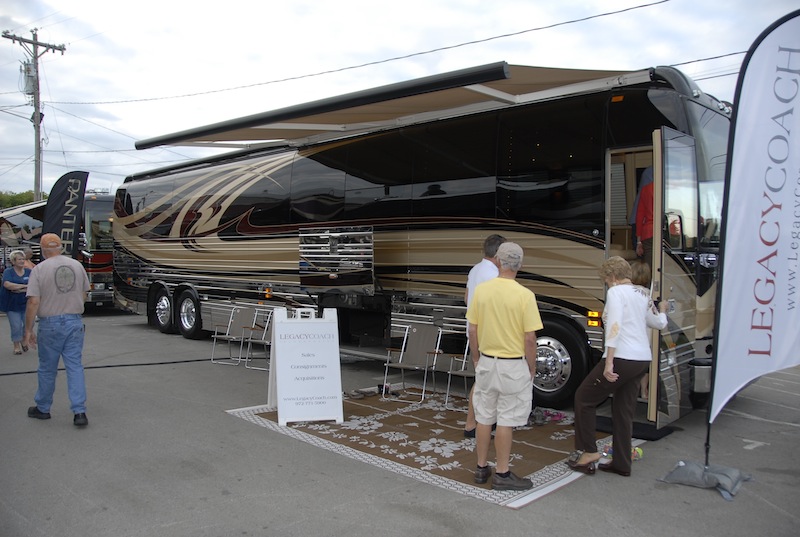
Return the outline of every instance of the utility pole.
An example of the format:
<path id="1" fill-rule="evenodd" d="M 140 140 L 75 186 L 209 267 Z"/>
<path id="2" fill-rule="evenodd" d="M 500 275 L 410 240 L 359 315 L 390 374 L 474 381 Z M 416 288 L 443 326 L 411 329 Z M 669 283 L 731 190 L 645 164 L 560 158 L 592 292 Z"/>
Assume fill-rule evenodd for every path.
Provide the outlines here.
<path id="1" fill-rule="evenodd" d="M 39 90 L 39 77 L 38 58 L 48 52 L 60 51 L 64 55 L 65 45 L 54 45 L 38 41 L 37 28 L 30 31 L 34 39 L 28 39 L 11 34 L 7 30 L 2 33 L 3 38 L 11 39 L 14 43 L 18 42 L 27 51 L 31 58 L 31 65 L 30 74 L 32 78 L 31 89 L 26 85 L 26 93 L 33 96 L 34 113 L 31 119 L 35 133 L 35 161 L 34 184 L 34 201 L 42 200 L 41 185 L 41 170 L 42 166 L 41 155 L 41 136 L 40 132 L 42 117 Z M 27 76 L 29 72 L 23 71 Z"/>

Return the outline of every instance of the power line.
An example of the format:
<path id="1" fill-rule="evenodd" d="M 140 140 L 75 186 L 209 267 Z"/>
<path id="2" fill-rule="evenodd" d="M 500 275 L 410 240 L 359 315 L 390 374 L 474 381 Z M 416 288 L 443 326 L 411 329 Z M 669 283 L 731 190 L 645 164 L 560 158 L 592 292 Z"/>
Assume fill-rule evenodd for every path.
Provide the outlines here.
<path id="1" fill-rule="evenodd" d="M 548 25 L 461 43 L 394 57 L 341 68 L 328 70 L 315 73 L 290 77 L 228 88 L 171 96 L 109 101 L 76 102 L 72 101 L 54 101 L 55 104 L 88 105 L 123 104 L 167 100 L 200 96 L 292 81 L 305 79 L 367 67 L 430 54 L 434 53 L 526 34 L 578 23 L 662 4 L 672 0 L 658 0 L 658 1 L 613 11 L 555 23 Z"/>
<path id="2" fill-rule="evenodd" d="M 28 120 L 30 119 L 26 116 L 12 112 L 6 109 L 0 109 L 0 113 L 1 112 L 17 117 L 23 119 Z"/>
<path id="3" fill-rule="evenodd" d="M 703 61 L 707 61 L 717 59 L 738 55 L 746 54 L 748 51 L 737 51 L 739 52 L 734 52 L 716 56 L 699 59 L 692 60 L 679 63 L 670 64 L 673 67 L 682 66 Z"/>
<path id="4" fill-rule="evenodd" d="M 695 81 L 709 80 L 712 79 L 725 77 L 730 76 L 735 76 L 739 74 L 739 73 L 738 69 L 737 71 L 729 73 L 722 74 L 709 76 L 705 77 L 694 78 Z"/>
<path id="5" fill-rule="evenodd" d="M 31 92 L 33 97 L 34 112 L 32 120 L 34 128 L 35 140 L 34 201 L 42 200 L 41 191 L 41 143 L 40 132 L 42 117 L 40 105 L 39 80 L 39 57 L 49 52 L 60 51 L 64 55 L 65 45 L 56 45 L 38 41 L 38 29 L 32 29 L 32 39 L 26 38 L 12 34 L 8 31 L 3 31 L 2 37 L 9 39 L 14 43 L 19 43 L 30 56 L 32 61 L 28 62 L 30 74 L 32 78 L 32 88 Z"/>
<path id="6" fill-rule="evenodd" d="M 105 126 L 67 111 L 51 105 L 48 102 L 48 107 L 59 112 L 73 117 L 82 121 L 84 121 L 98 127 L 120 135 L 135 141 L 136 138 L 134 137 L 111 128 Z M 192 157 L 182 154 L 170 148 L 165 148 L 166 151 L 182 158 L 187 159 Z M 114 152 L 126 152 L 129 150 L 108 150 Z M 139 152 L 139 150 L 134 149 L 130 152 Z M 145 162 L 149 162 L 145 159 L 139 159 Z"/>
<path id="7" fill-rule="evenodd" d="M 18 167 L 34 159 L 34 157 L 32 156 L 27 157 L 27 158 L 13 166 L 9 168 L 4 172 L 0 173 L 0 177 L 12 171 Z"/>
<path id="8" fill-rule="evenodd" d="M 142 151 L 135 149 L 105 149 L 103 150 L 64 150 L 64 152 L 69 153 L 83 154 L 98 153 L 137 153 Z M 42 152 L 46 153 L 57 152 L 57 151 L 45 150 Z M 74 138 L 81 141 L 85 141 L 88 143 L 93 143 L 78 138 Z"/>
<path id="9" fill-rule="evenodd" d="M 47 106 L 59 112 L 73 117 L 82 121 L 84 121 L 98 127 L 120 135 L 135 141 L 136 138 L 127 134 L 121 132 L 110 128 L 85 118 L 79 116 L 54 106 L 48 101 Z"/>
<path id="10" fill-rule="evenodd" d="M 27 28 L 34 25 L 38 22 L 60 13 L 60 11 L 54 12 L 34 20 L 24 25 L 18 27 L 14 30 L 20 30 L 23 28 Z M 71 17 L 71 18 L 51 24 L 52 25 L 61 23 L 70 20 L 75 17 Z M 44 26 L 43 28 L 48 27 Z"/>

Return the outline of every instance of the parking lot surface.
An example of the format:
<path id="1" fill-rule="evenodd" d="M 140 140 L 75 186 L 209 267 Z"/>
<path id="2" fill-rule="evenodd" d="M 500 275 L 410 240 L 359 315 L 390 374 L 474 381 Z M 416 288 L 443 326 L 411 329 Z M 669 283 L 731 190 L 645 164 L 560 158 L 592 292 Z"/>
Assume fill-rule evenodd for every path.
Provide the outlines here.
<path id="1" fill-rule="evenodd" d="M 505 508 L 410 479 L 295 440 L 227 414 L 226 410 L 265 404 L 267 395 L 266 372 L 210 363 L 211 342 L 163 334 L 147 326 L 144 318 L 112 311 L 87 313 L 85 357 L 89 427 L 73 427 L 63 371 L 59 374 L 51 421 L 28 419 L 25 409 L 33 404 L 37 362 L 35 351 L 14 357 L 6 317 L 0 318 L 0 537 L 175 536 L 418 536 L 521 535 L 708 536 L 796 536 L 800 525 L 800 468 L 795 455 L 800 438 L 800 367 L 764 376 L 731 400 L 711 428 L 711 463 L 739 468 L 753 477 L 729 503 L 716 491 L 658 481 L 680 460 L 705 460 L 706 413 L 698 411 L 676 423 L 677 431 L 658 441 L 643 444 L 644 458 L 635 463 L 631 478 L 602 473 L 587 476 L 519 510 Z M 383 365 L 378 361 L 348 358 L 342 360 L 343 391 L 375 385 L 383 379 Z"/>

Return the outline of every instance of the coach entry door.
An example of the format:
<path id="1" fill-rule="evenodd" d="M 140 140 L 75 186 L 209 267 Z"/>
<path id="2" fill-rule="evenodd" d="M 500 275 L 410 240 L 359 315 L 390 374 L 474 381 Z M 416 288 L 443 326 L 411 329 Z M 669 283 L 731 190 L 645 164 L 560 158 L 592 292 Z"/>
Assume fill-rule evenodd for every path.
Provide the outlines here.
<path id="1" fill-rule="evenodd" d="M 697 303 L 698 221 L 698 185 L 694 139 L 689 135 L 664 127 L 653 132 L 654 209 L 654 221 L 662 224 L 654 226 L 653 297 L 658 300 L 668 300 L 668 327 L 660 332 L 652 331 L 652 347 L 657 368 L 651 368 L 648 405 L 648 418 L 660 428 L 689 413 L 692 409 L 690 398 L 691 380 L 691 362 L 695 357 Z"/>
<path id="2" fill-rule="evenodd" d="M 685 227 L 697 226 L 690 206 L 696 207 L 696 175 L 694 171 L 694 147 L 690 137 L 665 129 L 654 132 L 653 146 L 614 151 L 609 153 L 609 176 L 607 197 L 608 231 L 608 256 L 619 255 L 630 261 L 637 259 L 634 225 L 634 207 L 646 168 L 653 167 L 653 221 L 662 225 L 653 225 L 653 256 L 651 266 L 651 294 L 654 299 L 668 300 L 670 305 L 669 326 L 660 333 L 651 331 L 651 349 L 656 367 L 651 367 L 648 379 L 647 419 L 660 428 L 688 412 L 691 407 L 688 397 L 690 379 L 688 362 L 694 357 L 693 349 L 696 301 L 696 290 L 691 262 L 691 238 L 680 231 Z"/>
<path id="3" fill-rule="evenodd" d="M 649 168 L 654 168 L 654 147 L 646 146 L 614 151 L 609 154 L 609 191 L 607 197 L 607 211 L 610 228 L 607 234 L 609 238 L 607 256 L 621 256 L 629 261 L 637 260 L 636 247 L 635 213 L 638 198 L 637 194 L 647 181 L 645 171 Z M 651 265 L 651 294 L 656 297 L 661 286 L 660 273 L 662 256 L 660 250 L 654 247 L 653 258 Z M 651 393 L 657 393 L 653 387 L 658 385 L 658 368 L 651 368 L 648 383 Z M 655 334 L 651 342 L 653 356 L 658 356 L 659 340 Z M 658 183 L 654 182 L 654 198 L 661 197 L 659 186 L 661 179 L 660 173 L 657 179 Z M 657 408 L 656 404 L 650 402 L 654 400 L 651 396 L 648 400 L 648 419 L 655 421 L 654 417 L 650 418 L 650 408 Z M 654 226 L 654 245 L 659 243 L 655 235 L 659 226 Z"/>

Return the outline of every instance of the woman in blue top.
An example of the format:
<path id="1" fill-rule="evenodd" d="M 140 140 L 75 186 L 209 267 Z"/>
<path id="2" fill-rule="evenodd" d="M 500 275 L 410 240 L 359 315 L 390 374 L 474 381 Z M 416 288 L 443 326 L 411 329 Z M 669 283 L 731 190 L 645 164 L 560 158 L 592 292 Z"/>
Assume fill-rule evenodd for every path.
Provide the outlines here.
<path id="1" fill-rule="evenodd" d="M 24 333 L 25 314 L 27 301 L 26 296 L 28 281 L 31 270 L 25 267 L 26 256 L 21 250 L 14 250 L 9 256 L 12 266 L 4 270 L 2 281 L 2 289 L 0 289 L 0 310 L 7 313 L 11 331 L 11 337 L 14 347 L 14 354 L 18 356 L 29 349 L 22 344 Z"/>

